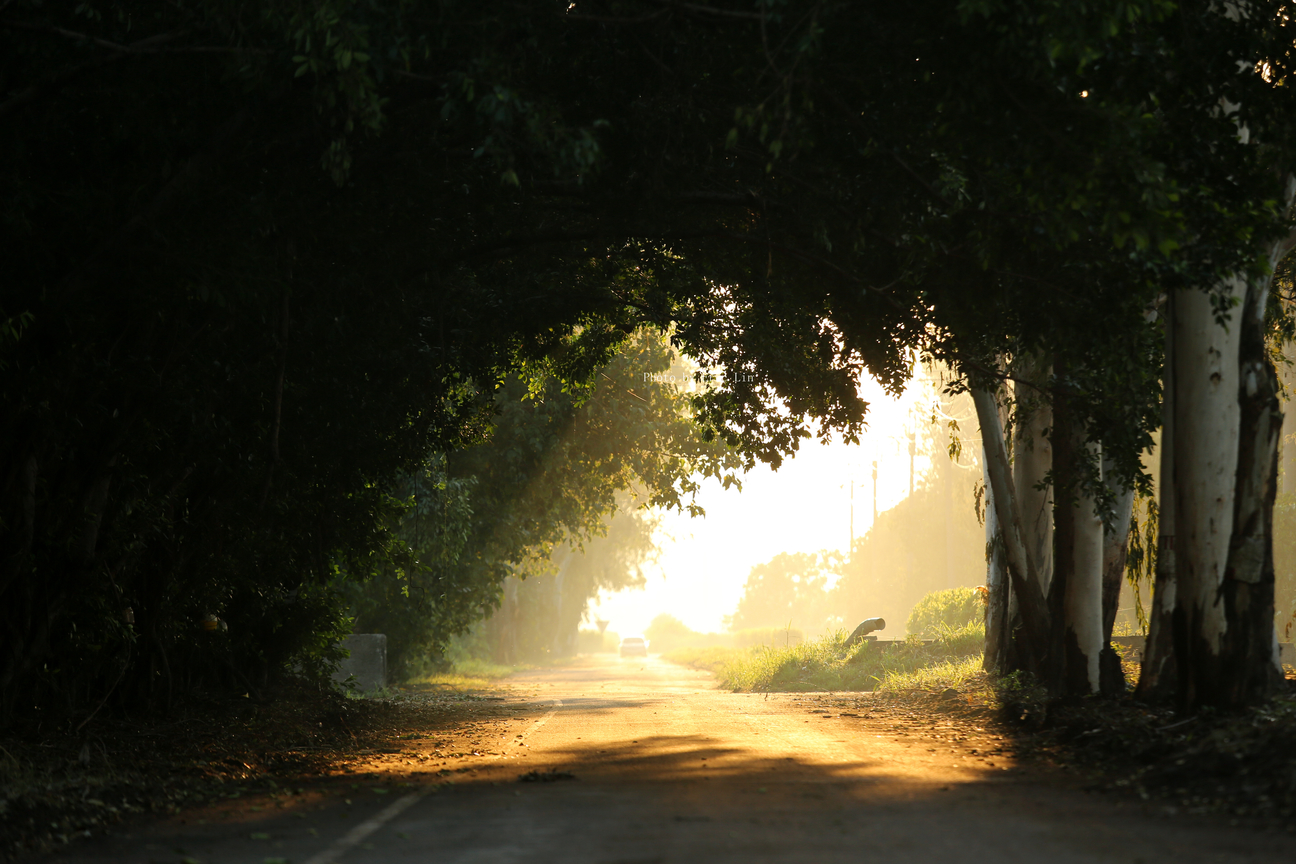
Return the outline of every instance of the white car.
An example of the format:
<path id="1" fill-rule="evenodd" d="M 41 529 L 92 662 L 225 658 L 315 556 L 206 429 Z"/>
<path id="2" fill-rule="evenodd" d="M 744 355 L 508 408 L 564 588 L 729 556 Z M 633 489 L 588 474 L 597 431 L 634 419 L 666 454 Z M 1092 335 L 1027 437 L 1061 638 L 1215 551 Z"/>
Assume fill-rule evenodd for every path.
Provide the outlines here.
<path id="1" fill-rule="evenodd" d="M 629 656 L 638 656 L 647 657 L 648 653 L 648 640 L 642 637 L 636 636 L 630 636 L 622 639 L 620 643 L 619 652 L 620 656 L 624 657 Z"/>

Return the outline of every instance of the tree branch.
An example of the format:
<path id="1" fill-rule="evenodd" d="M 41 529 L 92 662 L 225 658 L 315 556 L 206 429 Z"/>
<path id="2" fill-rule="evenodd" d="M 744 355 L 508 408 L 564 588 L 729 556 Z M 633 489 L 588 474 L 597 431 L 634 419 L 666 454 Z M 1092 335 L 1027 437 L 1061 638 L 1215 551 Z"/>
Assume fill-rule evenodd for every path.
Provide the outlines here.
<path id="1" fill-rule="evenodd" d="M 116 50 L 112 53 L 63 69 L 28 87 L 0 104 L 0 119 L 33 101 L 44 92 L 53 89 L 74 79 L 82 73 L 139 53 L 142 48 L 159 45 L 190 34 L 188 29 L 154 36 L 128 46 L 124 46 L 126 50 Z"/>
<path id="2" fill-rule="evenodd" d="M 680 2 L 676 0 L 646 0 L 646 2 L 686 12 L 702 15 L 708 15 L 716 17 L 755 21 L 762 21 L 762 14 L 720 9 L 695 3 Z"/>
<path id="3" fill-rule="evenodd" d="M 64 38 L 98 46 L 120 54 L 191 53 L 242 53 L 268 55 L 275 53 L 272 49 L 252 48 L 245 48 L 234 46 L 190 46 L 174 48 L 156 47 L 160 41 L 170 41 L 174 38 L 190 34 L 191 30 L 180 31 L 174 34 L 164 34 L 126 45 L 99 38 L 83 32 L 73 31 L 51 25 L 45 25 L 9 20 L 0 21 L 0 27 L 53 34 Z"/>

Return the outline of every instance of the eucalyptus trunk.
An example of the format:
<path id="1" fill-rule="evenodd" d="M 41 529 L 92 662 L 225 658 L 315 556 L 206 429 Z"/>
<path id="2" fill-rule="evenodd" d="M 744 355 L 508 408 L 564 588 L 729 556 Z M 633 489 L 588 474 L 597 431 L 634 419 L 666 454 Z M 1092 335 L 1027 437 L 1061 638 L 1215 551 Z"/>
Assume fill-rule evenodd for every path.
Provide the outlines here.
<path id="1" fill-rule="evenodd" d="M 1041 591 L 1047 593 L 1053 570 L 1053 490 L 1047 479 L 1054 463 L 1052 445 L 1048 434 L 1053 422 L 1053 413 L 1047 389 L 1052 370 L 1039 354 L 1023 357 L 1014 365 L 1016 418 L 1013 447 L 1013 471 L 1015 487 L 1023 522 L 1023 539 L 1035 568 Z"/>
<path id="2" fill-rule="evenodd" d="M 1064 684 L 1067 695 L 1078 695 L 1098 692 L 1100 683 L 1100 657 L 1104 644 L 1102 604 L 1104 538 L 1102 518 L 1097 511 L 1097 501 L 1091 490 L 1084 486 L 1076 486 L 1061 506 L 1068 507 L 1072 533 L 1071 559 L 1064 590 Z M 1079 426 L 1072 428 L 1073 443 L 1071 451 L 1075 459 L 1096 459 L 1100 457 L 1099 445 L 1085 443 Z"/>
<path id="3" fill-rule="evenodd" d="M 1176 295 L 1174 316 L 1175 456 L 1174 461 L 1175 501 L 1165 502 L 1176 509 L 1176 603 L 1173 615 L 1175 652 L 1178 666 L 1178 700 L 1185 709 L 1212 698 L 1215 683 L 1223 673 L 1222 650 L 1228 623 L 1222 591 L 1234 521 L 1234 498 L 1241 420 L 1238 397 L 1241 330 L 1235 317 L 1228 327 L 1216 322 L 1217 304 L 1206 291 L 1182 290 Z M 1239 278 L 1231 278 L 1222 285 L 1223 302 L 1231 304 L 1245 299 L 1246 284 Z"/>
<path id="4" fill-rule="evenodd" d="M 1023 540 L 1022 519 L 1017 503 L 1012 474 L 996 399 L 989 390 L 974 386 L 970 390 L 977 413 L 986 460 L 986 469 L 990 479 L 989 489 L 999 521 L 1009 582 L 1016 597 L 1021 618 L 1021 627 L 1009 637 L 1015 642 L 1013 654 L 1019 659 L 1021 668 L 1038 673 L 1045 672 L 1049 655 L 1049 613 L 1038 577 Z"/>
<path id="5" fill-rule="evenodd" d="M 1001 529 L 991 489 L 990 476 L 983 451 L 982 463 L 985 492 L 985 527 L 987 574 L 986 645 L 982 667 L 988 672 L 1003 673 L 1005 669 L 1009 623 L 1008 617 L 1010 587 L 1007 574 Z"/>
<path id="6" fill-rule="evenodd" d="M 1227 626 L 1221 645 L 1221 675 L 1211 680 L 1209 687 L 1203 682 L 1196 683 L 1197 701 L 1230 706 L 1251 704 L 1266 698 L 1283 679 L 1274 624 L 1273 508 L 1277 492 L 1277 463 L 1282 424 L 1278 377 L 1266 349 L 1263 326 L 1270 284 L 1269 278 L 1249 282 L 1240 322 L 1239 387 L 1237 395 L 1241 429 L 1237 461 L 1232 533 L 1221 591 Z M 1278 246 L 1271 251 L 1271 265 L 1277 264 Z"/>

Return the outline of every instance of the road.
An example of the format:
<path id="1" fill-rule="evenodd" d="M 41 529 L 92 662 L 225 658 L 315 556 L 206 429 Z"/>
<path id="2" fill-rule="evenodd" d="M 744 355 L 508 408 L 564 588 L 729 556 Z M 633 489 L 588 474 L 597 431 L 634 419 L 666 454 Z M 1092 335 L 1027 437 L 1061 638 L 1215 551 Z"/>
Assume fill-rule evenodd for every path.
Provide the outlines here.
<path id="1" fill-rule="evenodd" d="M 409 747 L 383 755 L 326 791 L 290 795 L 181 817 L 69 849 L 52 859 L 69 864 L 114 861 L 222 864 L 386 864 L 390 862 L 588 862 L 592 864 L 680 862 L 1053 862 L 1296 862 L 1296 840 L 1289 833 L 1260 833 L 1166 813 L 1164 804 L 1121 801 L 1073 788 L 1045 771 L 1011 764 L 993 731 L 927 719 L 872 715 L 868 697 L 733 694 L 716 690 L 710 675 L 659 661 L 605 657 L 517 676 L 503 698 L 485 704 L 456 734 L 411 735 Z"/>

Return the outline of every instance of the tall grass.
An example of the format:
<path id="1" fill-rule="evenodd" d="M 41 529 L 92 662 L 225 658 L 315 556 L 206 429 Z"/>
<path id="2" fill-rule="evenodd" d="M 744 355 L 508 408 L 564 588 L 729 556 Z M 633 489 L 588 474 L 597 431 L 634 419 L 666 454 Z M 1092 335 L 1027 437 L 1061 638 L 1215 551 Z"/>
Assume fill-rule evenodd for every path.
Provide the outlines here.
<path id="1" fill-rule="evenodd" d="M 964 686 L 980 671 L 985 632 L 981 625 L 971 624 L 960 628 L 942 627 L 934 641 L 926 642 L 914 638 L 885 647 L 867 641 L 847 646 L 848 634 L 843 629 L 817 640 L 781 647 L 759 647 L 748 649 L 712 649 L 694 652 L 671 652 L 664 659 L 713 671 L 724 687 L 736 691 L 807 691 L 943 689 Z"/>

